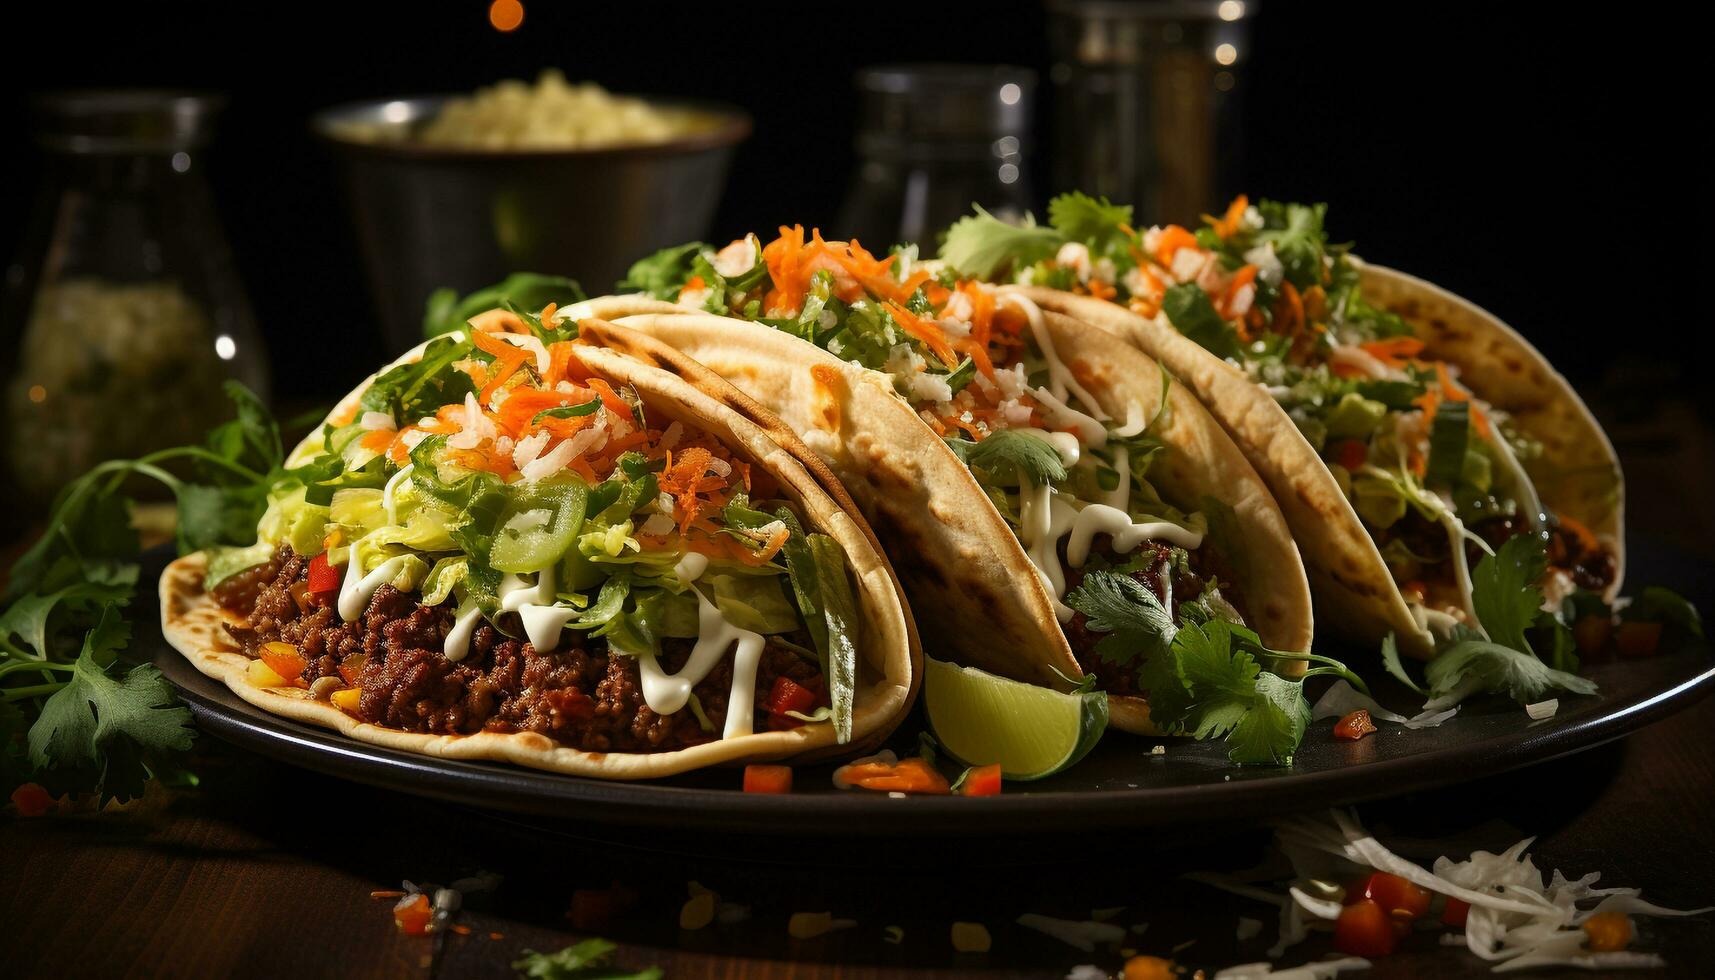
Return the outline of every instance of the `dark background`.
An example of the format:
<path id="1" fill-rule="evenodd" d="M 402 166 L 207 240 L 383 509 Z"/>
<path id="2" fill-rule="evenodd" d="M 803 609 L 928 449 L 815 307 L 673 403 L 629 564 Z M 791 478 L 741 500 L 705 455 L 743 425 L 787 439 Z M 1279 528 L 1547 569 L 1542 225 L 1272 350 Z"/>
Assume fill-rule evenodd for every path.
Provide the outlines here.
<path id="1" fill-rule="evenodd" d="M 1417 273 L 1494 310 L 1526 333 L 1590 400 L 1619 441 L 1669 450 L 1676 479 L 1711 468 L 1704 271 L 1711 266 L 1706 166 L 1690 147 L 1709 130 L 1690 23 L 1676 26 L 1654 7 L 1606 21 L 1543 5 L 1339 4 L 1250 3 L 1251 37 L 1238 79 L 1244 148 L 1233 193 L 1329 202 L 1331 234 L 1357 243 L 1365 257 Z M 231 99 L 206 171 L 273 358 L 276 394 L 291 404 L 337 394 L 363 366 L 383 358 L 333 157 L 310 137 L 306 119 L 315 108 L 353 99 L 471 88 L 553 66 L 619 91 L 706 97 L 744 105 L 756 118 L 756 133 L 741 149 L 713 231 L 717 241 L 788 220 L 833 227 L 852 167 L 853 70 L 879 62 L 938 60 L 1022 64 L 1044 73 L 1039 112 L 1048 113 L 1046 17 L 1041 4 L 680 4 L 530 2 L 521 29 L 503 36 L 488 26 L 485 0 L 431 3 L 151 4 L 30 4 L 8 12 L 0 61 L 6 84 L 0 126 L 21 166 L 0 187 L 0 250 L 17 251 L 37 195 L 40 161 L 24 137 L 30 92 L 90 86 L 178 86 L 223 92 Z M 1036 190 L 1052 194 L 1038 157 Z"/>

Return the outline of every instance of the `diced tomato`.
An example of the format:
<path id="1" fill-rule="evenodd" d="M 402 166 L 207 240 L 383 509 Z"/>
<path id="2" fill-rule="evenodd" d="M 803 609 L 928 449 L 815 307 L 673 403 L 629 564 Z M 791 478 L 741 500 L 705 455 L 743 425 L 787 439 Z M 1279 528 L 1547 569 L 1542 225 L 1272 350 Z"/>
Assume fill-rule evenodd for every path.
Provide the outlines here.
<path id="1" fill-rule="evenodd" d="M 792 787 L 792 770 L 790 766 L 776 765 L 747 765 L 743 775 L 743 791 L 747 793 L 778 794 L 790 794 Z"/>
<path id="2" fill-rule="evenodd" d="M 1337 443 L 1334 449 L 1334 458 L 1337 463 L 1349 471 L 1355 471 L 1367 461 L 1368 447 L 1362 440 L 1348 439 Z"/>
<path id="3" fill-rule="evenodd" d="M 1364 709 L 1357 709 L 1347 714 L 1338 721 L 1333 730 L 1334 737 L 1341 740 L 1356 741 L 1377 730 L 1368 711 Z"/>
<path id="4" fill-rule="evenodd" d="M 293 645 L 278 641 L 264 643 L 258 652 L 261 660 L 283 680 L 289 683 L 299 680 L 307 667 L 307 662 Z"/>
<path id="5" fill-rule="evenodd" d="M 783 675 L 777 677 L 766 700 L 766 710 L 772 714 L 794 711 L 806 714 L 814 707 L 815 693 L 812 689 L 798 684 L 788 677 Z"/>
<path id="6" fill-rule="evenodd" d="M 1470 908 L 1469 903 L 1456 898 L 1448 897 L 1441 916 L 1441 921 L 1444 925 L 1454 928 L 1461 929 L 1465 928 Z"/>
<path id="7" fill-rule="evenodd" d="M 1400 876 L 1384 872 L 1374 872 L 1347 891 L 1346 902 L 1352 904 L 1367 899 L 1376 903 L 1392 917 L 1413 921 L 1427 913 L 1432 896 L 1429 891 Z"/>
<path id="8" fill-rule="evenodd" d="M 1658 650 L 1662 629 L 1661 623 L 1641 622 L 1622 622 L 1615 630 L 1614 636 L 1620 655 L 1628 657 L 1640 657 L 1654 655 Z"/>
<path id="9" fill-rule="evenodd" d="M 998 763 L 970 769 L 966 774 L 958 792 L 963 796 L 987 796 L 1000 795 L 1002 791 L 1002 779 L 1001 768 Z"/>
<path id="10" fill-rule="evenodd" d="M 576 930 L 584 932 L 604 932 L 612 922 L 613 898 L 609 890 L 579 889 L 573 892 L 571 903 L 567 916 Z"/>
<path id="11" fill-rule="evenodd" d="M 403 898 L 394 906 L 394 916 L 397 927 L 406 935 L 426 935 L 432 918 L 432 908 L 428 897 L 420 892 Z"/>
<path id="12" fill-rule="evenodd" d="M 1613 632 L 1613 622 L 1607 615 L 1591 614 L 1580 618 L 1573 624 L 1573 634 L 1577 650 L 1581 655 L 1588 656 L 1596 654 L 1605 648 Z"/>
<path id="13" fill-rule="evenodd" d="M 10 798 L 20 817 L 42 817 L 56 808 L 58 801 L 41 786 L 34 783 L 24 783 L 12 791 Z"/>
<path id="14" fill-rule="evenodd" d="M 1369 899 L 1360 899 L 1342 909 L 1334 928 L 1334 948 L 1348 955 L 1370 958 L 1389 955 L 1394 951 L 1398 940 L 1391 917 L 1379 904 Z"/>
<path id="15" fill-rule="evenodd" d="M 306 583 L 310 592 L 319 594 L 337 590 L 340 584 L 340 572 L 329 564 L 326 551 L 315 555 L 309 566 Z"/>
<path id="16" fill-rule="evenodd" d="M 1604 912 L 1593 916 L 1584 922 L 1582 927 L 1587 935 L 1585 946 L 1590 952 L 1616 952 L 1624 950 L 1630 943 L 1633 937 L 1633 927 L 1631 921 L 1625 914 L 1617 912 Z"/>

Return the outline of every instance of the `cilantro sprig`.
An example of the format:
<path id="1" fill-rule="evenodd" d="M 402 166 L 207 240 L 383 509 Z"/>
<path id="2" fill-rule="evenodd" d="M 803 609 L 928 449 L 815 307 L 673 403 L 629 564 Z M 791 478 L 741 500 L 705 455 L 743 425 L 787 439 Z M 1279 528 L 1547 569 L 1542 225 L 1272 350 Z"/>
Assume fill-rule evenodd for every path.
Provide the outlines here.
<path id="1" fill-rule="evenodd" d="M 131 522 L 132 501 L 122 493 L 127 480 L 144 477 L 166 486 L 177 498 L 177 545 L 180 553 L 252 541 L 271 486 L 287 477 L 279 428 L 257 398 L 241 385 L 229 382 L 225 390 L 236 406 L 236 418 L 212 430 L 204 445 L 166 449 L 132 460 L 105 461 L 60 491 L 43 535 L 12 567 L 0 619 L 0 773 L 9 786 L 27 779 L 56 793 L 92 793 L 102 803 L 139 796 L 147 779 L 172 767 L 172 756 L 191 745 L 190 715 L 157 670 L 126 650 L 130 632 L 123 615 L 137 583 L 140 542 Z"/>
<path id="2" fill-rule="evenodd" d="M 1177 624 L 1170 613 L 1171 595 L 1165 600 L 1128 575 L 1094 570 L 1067 596 L 1065 603 L 1086 616 L 1086 629 L 1104 634 L 1095 651 L 1104 661 L 1121 666 L 1136 665 L 1138 684 L 1148 690 L 1151 720 L 1168 734 L 1184 734 L 1198 739 L 1225 738 L 1231 760 L 1240 764 L 1290 765 L 1311 716 L 1302 683 L 1311 676 L 1338 675 L 1367 693 L 1365 683 L 1337 660 L 1312 653 L 1289 653 L 1268 649 L 1252 629 L 1208 615 L 1195 603 L 1182 604 Z M 1318 664 L 1290 679 L 1277 671 L 1298 660 Z"/>

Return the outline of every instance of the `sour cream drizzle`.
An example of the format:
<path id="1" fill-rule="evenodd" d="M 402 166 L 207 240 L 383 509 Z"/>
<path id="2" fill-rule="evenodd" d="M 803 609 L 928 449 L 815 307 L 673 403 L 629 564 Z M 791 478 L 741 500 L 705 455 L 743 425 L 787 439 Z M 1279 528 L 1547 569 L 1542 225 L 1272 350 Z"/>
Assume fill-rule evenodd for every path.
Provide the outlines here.
<path id="1" fill-rule="evenodd" d="M 1072 372 L 1060 359 L 1044 322 L 1042 311 L 1033 301 L 1023 296 L 1008 293 L 1001 294 L 1001 298 L 1024 312 L 1029 322 L 1034 339 L 1048 369 L 1050 382 L 1048 389 L 1062 409 L 1069 393 L 1091 409 L 1096 420 L 1106 420 L 1107 416 L 1101 411 L 1096 400 L 1077 381 Z M 1105 429 L 1101 437 L 1105 440 Z"/>
<path id="2" fill-rule="evenodd" d="M 443 644 L 443 653 L 449 661 L 458 662 L 468 655 L 469 644 L 474 633 L 474 629 L 481 617 L 481 609 L 475 606 L 458 615 Z"/>
<path id="3" fill-rule="evenodd" d="M 346 622 L 354 621 L 360 617 L 378 588 L 393 578 L 404 565 L 408 556 L 402 555 L 388 559 L 366 575 L 362 574 L 356 543 L 350 547 L 346 571 L 339 594 L 337 606 L 342 620 Z"/>
<path id="4" fill-rule="evenodd" d="M 1047 485 L 1037 486 L 1025 479 L 1021 486 L 1020 537 L 1041 579 L 1051 594 L 1057 619 L 1066 623 L 1075 612 L 1060 601 L 1066 592 L 1065 572 L 1059 560 L 1058 545 L 1061 537 L 1067 537 L 1066 562 L 1074 568 L 1082 567 L 1087 560 L 1094 538 L 1099 534 L 1111 535 L 1115 552 L 1127 553 L 1148 540 L 1162 540 L 1187 549 L 1195 549 L 1201 545 L 1204 535 L 1168 522 L 1135 523 L 1126 511 L 1105 504 L 1089 503 L 1080 508 L 1073 505 L 1066 496 Z"/>
<path id="5" fill-rule="evenodd" d="M 669 675 L 660 667 L 657 657 L 650 651 L 630 651 L 639 661 L 642 693 L 646 704 L 657 714 L 670 715 L 682 710 L 688 702 L 695 686 L 710 673 L 733 644 L 738 644 L 733 660 L 733 674 L 723 739 L 753 732 L 754 692 L 757 669 L 765 642 L 761 635 L 738 627 L 727 621 L 715 605 L 693 588 L 699 607 L 699 636 L 688 661 L 678 673 Z M 701 576 L 708 566 L 708 558 L 697 554 L 686 554 L 674 569 L 688 585 Z"/>
<path id="6" fill-rule="evenodd" d="M 384 488 L 382 501 L 388 524 L 394 525 L 398 524 L 396 509 L 395 493 L 397 488 L 404 480 L 408 479 L 414 468 L 414 464 L 408 463 L 389 479 Z"/>
<path id="7" fill-rule="evenodd" d="M 576 615 L 576 610 L 557 604 L 554 582 L 554 570 L 551 566 L 537 573 L 536 582 L 527 585 L 519 576 L 509 574 L 503 578 L 499 593 L 501 612 L 514 611 L 519 613 L 527 637 L 538 653 L 547 653 L 556 649 L 565 624 Z"/>

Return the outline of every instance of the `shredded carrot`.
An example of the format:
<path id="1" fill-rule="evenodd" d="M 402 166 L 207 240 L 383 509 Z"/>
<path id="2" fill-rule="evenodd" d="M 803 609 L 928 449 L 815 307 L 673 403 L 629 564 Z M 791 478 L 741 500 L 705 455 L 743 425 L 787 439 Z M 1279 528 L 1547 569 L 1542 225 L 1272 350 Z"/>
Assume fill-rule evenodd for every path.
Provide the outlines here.
<path id="1" fill-rule="evenodd" d="M 1220 304 L 1220 314 L 1223 319 L 1231 319 L 1235 315 L 1231 311 L 1239 292 L 1244 286 L 1254 284 L 1259 269 L 1253 264 L 1247 264 L 1239 269 L 1233 276 L 1228 285 Z"/>
<path id="2" fill-rule="evenodd" d="M 588 381 L 589 387 L 598 393 L 607 409 L 622 418 L 630 419 L 633 417 L 631 405 L 618 395 L 608 382 L 599 378 L 591 377 Z"/>
<path id="3" fill-rule="evenodd" d="M 919 317 L 893 302 L 887 302 L 882 305 L 907 333 L 925 343 L 934 355 L 942 361 L 948 369 L 957 367 L 958 359 L 939 324 Z"/>
<path id="4" fill-rule="evenodd" d="M 804 232 L 802 225 L 795 225 L 790 228 L 781 225 L 778 237 L 763 248 L 763 258 L 774 286 L 767 294 L 764 301 L 765 312 L 786 315 L 796 315 L 802 308 L 807 291 L 808 275 L 799 273 L 803 262 Z"/>
<path id="5" fill-rule="evenodd" d="M 451 924 L 448 929 L 458 935 L 471 935 L 471 929 L 467 926 L 460 924 Z"/>
<path id="6" fill-rule="evenodd" d="M 1304 320 L 1303 307 L 1298 291 L 1290 281 L 1283 279 L 1281 283 L 1281 293 L 1276 303 L 1274 328 L 1276 332 L 1284 336 L 1294 336 L 1302 329 Z"/>
<path id="7" fill-rule="evenodd" d="M 1174 255 L 1182 248 L 1198 248 L 1197 240 L 1193 233 L 1178 225 L 1170 225 L 1162 230 L 1155 254 L 1156 259 L 1164 266 L 1170 266 Z"/>
<path id="8" fill-rule="evenodd" d="M 1230 203 L 1223 217 L 1218 219 L 1208 215 L 1202 215 L 1203 220 L 1210 226 L 1220 238 L 1224 240 L 1232 236 L 1242 227 L 1245 213 L 1249 207 L 1248 196 L 1241 194 Z"/>
<path id="9" fill-rule="evenodd" d="M 1086 287 L 1089 294 L 1094 298 L 1106 301 L 1110 301 L 1117 296 L 1117 290 L 1113 285 L 1092 277 L 1088 282 Z"/>
<path id="10" fill-rule="evenodd" d="M 393 430 L 387 429 L 377 429 L 366 432 L 358 442 L 363 449 L 379 453 L 385 451 L 395 438 L 397 433 Z"/>
<path id="11" fill-rule="evenodd" d="M 371 899 L 396 898 L 404 897 L 407 893 L 400 890 L 375 890 L 370 893 Z"/>
<path id="12" fill-rule="evenodd" d="M 548 345 L 549 361 L 548 374 L 541 380 L 544 386 L 553 387 L 568 379 L 569 366 L 575 358 L 575 345 L 565 340 Z"/>
<path id="13" fill-rule="evenodd" d="M 677 298 L 680 302 L 684 301 L 686 294 L 704 290 L 707 284 L 703 278 L 699 275 L 693 275 L 685 284 L 680 291 Z"/>
<path id="14" fill-rule="evenodd" d="M 1405 336 L 1361 343 L 1359 347 L 1391 368 L 1402 368 L 1407 361 L 1417 356 L 1423 349 L 1424 345 L 1422 341 L 1414 337 Z"/>

